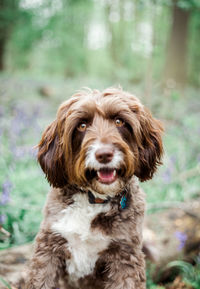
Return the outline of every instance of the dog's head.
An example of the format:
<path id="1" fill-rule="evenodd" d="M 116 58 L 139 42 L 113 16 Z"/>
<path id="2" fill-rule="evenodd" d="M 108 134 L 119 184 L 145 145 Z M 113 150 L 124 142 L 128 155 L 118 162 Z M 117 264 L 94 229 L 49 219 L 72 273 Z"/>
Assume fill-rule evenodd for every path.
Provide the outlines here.
<path id="1" fill-rule="evenodd" d="M 136 97 L 119 89 L 108 89 L 102 92 L 97 91 L 81 92 L 76 94 L 61 105 L 58 111 L 56 120 L 46 129 L 39 144 L 38 159 L 42 168 L 45 173 L 50 184 L 55 187 L 63 187 L 67 184 L 76 184 L 82 186 L 86 186 L 101 194 L 115 194 L 120 190 L 131 176 L 136 175 L 142 182 L 152 178 L 160 162 L 163 151 L 161 135 L 163 129 L 159 121 L 153 118 L 151 114 L 140 102 Z"/>

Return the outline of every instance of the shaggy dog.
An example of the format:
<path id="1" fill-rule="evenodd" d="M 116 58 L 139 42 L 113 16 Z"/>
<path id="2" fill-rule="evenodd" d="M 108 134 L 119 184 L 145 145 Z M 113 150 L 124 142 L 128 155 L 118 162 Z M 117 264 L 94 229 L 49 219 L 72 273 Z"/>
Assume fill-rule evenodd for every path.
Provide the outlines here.
<path id="1" fill-rule="evenodd" d="M 159 121 L 153 118 L 149 111 L 144 107 L 136 97 L 120 89 L 111 88 L 101 92 L 96 90 L 82 91 L 76 94 L 60 106 L 56 119 L 45 131 L 39 144 L 38 157 L 39 162 L 52 188 L 47 200 L 44 212 L 44 219 L 36 239 L 35 250 L 33 257 L 28 267 L 27 289 L 67 288 L 94 289 L 145 289 L 145 264 L 142 249 L 142 226 L 145 206 L 144 195 L 138 185 L 138 180 L 143 181 L 151 179 L 160 162 L 163 151 L 161 137 L 162 127 Z"/>

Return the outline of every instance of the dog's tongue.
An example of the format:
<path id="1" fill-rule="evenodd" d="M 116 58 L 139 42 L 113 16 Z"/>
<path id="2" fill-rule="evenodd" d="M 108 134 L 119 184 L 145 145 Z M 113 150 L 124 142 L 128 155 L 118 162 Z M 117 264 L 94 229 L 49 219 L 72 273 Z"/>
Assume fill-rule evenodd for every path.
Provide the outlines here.
<path id="1" fill-rule="evenodd" d="M 98 177 L 98 180 L 103 183 L 107 183 L 108 184 L 114 182 L 116 179 L 116 170 L 114 169 L 100 169 L 97 173 Z"/>

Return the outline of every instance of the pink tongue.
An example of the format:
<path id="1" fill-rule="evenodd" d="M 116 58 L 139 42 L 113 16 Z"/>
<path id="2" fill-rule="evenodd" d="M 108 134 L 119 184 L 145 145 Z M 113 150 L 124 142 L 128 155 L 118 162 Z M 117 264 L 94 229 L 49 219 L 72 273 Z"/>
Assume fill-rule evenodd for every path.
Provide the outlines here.
<path id="1" fill-rule="evenodd" d="M 99 180 L 104 183 L 109 183 L 114 181 L 115 180 L 114 171 L 115 170 L 111 171 L 101 171 L 101 169 L 98 173 Z"/>

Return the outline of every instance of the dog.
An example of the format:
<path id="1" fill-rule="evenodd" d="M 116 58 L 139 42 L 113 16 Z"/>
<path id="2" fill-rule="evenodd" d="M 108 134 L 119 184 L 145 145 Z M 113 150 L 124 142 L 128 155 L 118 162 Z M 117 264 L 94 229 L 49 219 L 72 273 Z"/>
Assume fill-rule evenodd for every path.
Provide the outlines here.
<path id="1" fill-rule="evenodd" d="M 89 289 L 145 289 L 145 263 L 142 248 L 142 229 L 145 207 L 144 193 L 139 187 L 139 181 L 146 181 L 151 179 L 160 164 L 163 152 L 162 137 L 163 128 L 159 120 L 154 119 L 148 109 L 143 106 L 138 98 L 119 88 L 108 88 L 102 92 L 95 90 L 89 90 L 79 91 L 59 107 L 56 118 L 46 129 L 38 146 L 38 160 L 52 188 L 48 196 L 44 211 L 44 218 L 35 242 L 35 250 L 27 270 L 26 289 L 72 288 Z"/>

